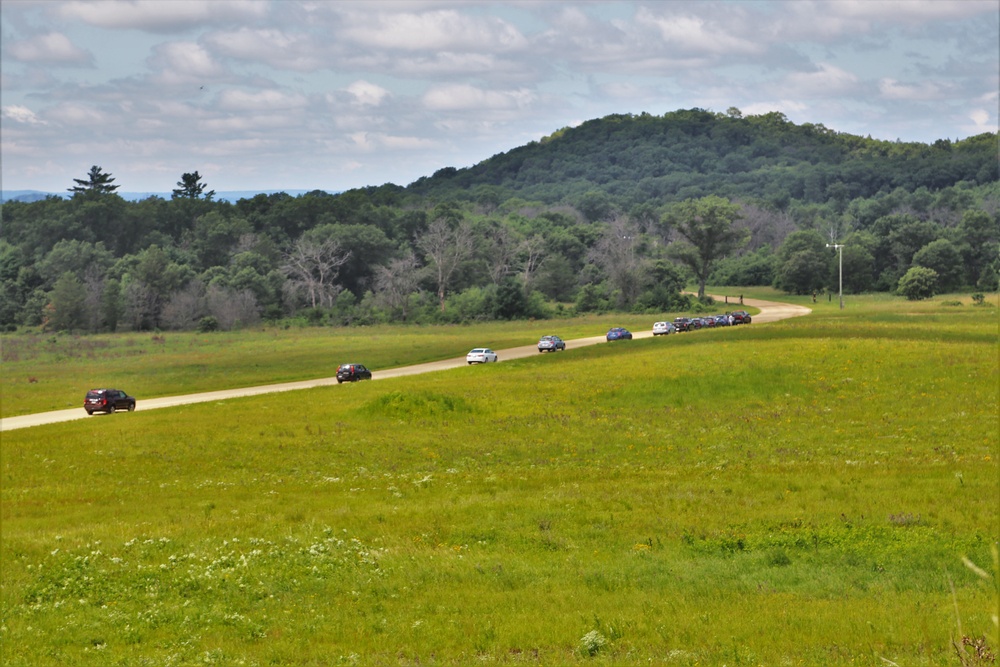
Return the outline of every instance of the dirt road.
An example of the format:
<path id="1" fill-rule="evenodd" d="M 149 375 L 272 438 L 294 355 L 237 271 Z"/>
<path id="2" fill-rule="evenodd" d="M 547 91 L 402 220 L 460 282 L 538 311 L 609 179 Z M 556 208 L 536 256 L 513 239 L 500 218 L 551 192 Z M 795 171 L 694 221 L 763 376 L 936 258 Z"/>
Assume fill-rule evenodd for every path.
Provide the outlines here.
<path id="1" fill-rule="evenodd" d="M 280 392 L 306 389 L 337 384 L 336 377 L 286 383 L 140 400 L 136 409 L 147 410 Z M 71 409 L 11 417 L 0 420 L 0 432 L 29 427 L 87 418 L 100 418 L 105 415 L 88 416 L 80 403 L 81 407 Z M 809 314 L 811 309 L 784 303 L 749 299 L 744 299 L 744 305 L 760 309 L 760 314 L 753 316 L 753 324 L 766 323 Z M 418 374 L 466 366 L 464 355 L 463 357 L 373 372 L 373 381 Z M 539 354 L 536 344 L 496 351 L 501 361 L 526 357 Z M 573 348 L 605 342 L 605 335 L 567 341 L 567 348 Z M 633 332 L 635 338 L 652 337 L 652 331 Z M 729 304 L 727 309 L 736 309 L 736 304 Z M 721 302 L 723 297 L 714 297 Z"/>

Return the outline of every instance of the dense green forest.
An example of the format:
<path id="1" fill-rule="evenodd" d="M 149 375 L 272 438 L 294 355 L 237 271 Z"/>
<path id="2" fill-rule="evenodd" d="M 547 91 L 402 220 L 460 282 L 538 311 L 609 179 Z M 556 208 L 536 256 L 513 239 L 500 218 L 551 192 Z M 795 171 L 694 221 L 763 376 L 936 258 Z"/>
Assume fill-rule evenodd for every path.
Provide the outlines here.
<path id="1" fill-rule="evenodd" d="M 391 321 L 440 322 L 558 316 L 565 313 L 619 309 L 652 313 L 688 309 L 693 303 L 681 291 L 689 285 L 772 285 L 793 294 L 836 288 L 839 257 L 827 244 L 842 245 L 844 292 L 893 291 L 915 298 L 957 290 L 997 290 L 1000 195 L 997 134 L 926 144 L 882 141 L 834 132 L 820 125 L 795 125 L 779 113 L 744 117 L 736 108 L 721 114 L 695 109 L 657 115 L 617 115 L 586 122 L 464 169 L 445 168 L 406 187 L 388 184 L 333 194 L 317 191 L 294 197 L 282 193 L 218 202 L 196 171 L 180 175 L 172 197 L 129 202 L 116 195 L 115 177 L 96 166 L 68 187 L 73 196 L 3 204 L 0 243 L 0 327 L 82 332 L 148 329 L 225 329 L 293 318 L 306 322 L 342 325 Z"/>

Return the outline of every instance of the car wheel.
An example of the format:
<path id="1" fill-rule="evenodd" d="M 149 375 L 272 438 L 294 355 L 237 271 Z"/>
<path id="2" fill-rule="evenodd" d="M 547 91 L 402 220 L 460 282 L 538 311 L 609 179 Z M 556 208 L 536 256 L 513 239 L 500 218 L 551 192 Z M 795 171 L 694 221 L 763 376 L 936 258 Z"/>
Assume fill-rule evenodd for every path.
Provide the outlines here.
<path id="1" fill-rule="evenodd" d="M 130 404 L 128 407 L 128 411 L 131 412 L 135 410 L 135 404 Z"/>
<path id="2" fill-rule="evenodd" d="M 94 412 L 88 409 L 86 410 L 87 414 L 92 416 L 93 413 Z"/>
<path id="3" fill-rule="evenodd" d="M 339 379 L 337 380 L 338 384 L 342 384 L 343 380 Z"/>

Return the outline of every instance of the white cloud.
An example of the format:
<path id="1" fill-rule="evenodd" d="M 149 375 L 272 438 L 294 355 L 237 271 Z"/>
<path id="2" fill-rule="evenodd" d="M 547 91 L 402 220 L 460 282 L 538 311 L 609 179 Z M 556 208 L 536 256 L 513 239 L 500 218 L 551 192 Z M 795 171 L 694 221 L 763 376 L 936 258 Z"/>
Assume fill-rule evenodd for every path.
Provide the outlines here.
<path id="1" fill-rule="evenodd" d="M 652 28 L 662 40 L 662 46 L 679 55 L 684 54 L 697 54 L 718 56 L 740 54 L 754 54 L 763 52 L 764 47 L 759 41 L 744 38 L 731 33 L 724 25 L 716 22 L 711 23 L 701 17 L 693 15 L 656 15 L 644 7 L 637 12 L 635 21 L 637 26 Z"/>
<path id="2" fill-rule="evenodd" d="M 437 142 L 426 138 L 410 136 L 399 136 L 382 133 L 362 132 L 353 132 L 347 136 L 355 147 L 366 153 L 374 152 L 384 148 L 407 150 L 416 150 L 430 148 L 436 146 Z"/>
<path id="3" fill-rule="evenodd" d="M 859 80 L 857 76 L 840 68 L 827 64 L 820 64 L 817 70 L 809 72 L 793 72 L 786 77 L 783 86 L 788 94 L 806 97 L 828 97 L 850 95 L 858 92 Z"/>
<path id="4" fill-rule="evenodd" d="M 984 109 L 975 109 L 970 111 L 969 117 L 977 127 L 986 127 L 986 126 L 990 119 L 990 113 Z"/>
<path id="5" fill-rule="evenodd" d="M 763 32 L 772 43 L 818 39 L 828 44 L 843 40 L 852 41 L 858 38 L 884 38 L 887 32 L 905 28 L 909 29 L 925 27 L 931 30 L 938 29 L 947 22 L 955 22 L 979 16 L 988 18 L 997 14 L 996 0 L 803 0 L 777 3 L 780 11 L 773 11 L 773 21 Z"/>
<path id="6" fill-rule="evenodd" d="M 250 112 L 276 110 L 284 110 L 301 108 L 307 105 L 307 97 L 298 94 L 290 95 L 274 90 L 266 90 L 255 92 L 248 92 L 241 90 L 225 90 L 219 96 L 219 107 L 224 110 L 237 112 L 244 111 Z"/>
<path id="7" fill-rule="evenodd" d="M 426 77 L 439 78 L 443 76 L 480 75 L 509 77 L 515 73 L 521 76 L 530 75 L 530 68 L 522 64 L 500 59 L 489 53 L 460 53 L 446 51 L 442 52 L 392 59 L 390 66 L 397 75 L 411 77 Z"/>
<path id="8" fill-rule="evenodd" d="M 807 109 L 807 105 L 797 101 L 791 100 L 779 100 L 775 101 L 764 101 L 745 105 L 740 107 L 744 116 L 759 115 L 765 115 L 773 111 L 777 111 L 787 116 L 791 113 L 799 113 Z"/>
<path id="9" fill-rule="evenodd" d="M 202 155 L 237 157 L 238 162 L 243 162 L 247 155 L 251 155 L 271 152 L 282 147 L 283 141 L 276 139 L 252 138 L 241 138 L 239 139 L 221 139 L 199 146 L 197 152 Z M 252 170 L 253 166 L 248 168 Z"/>
<path id="10" fill-rule="evenodd" d="M 997 107 L 998 99 L 1000 99 L 1000 92 L 995 91 L 982 97 L 981 101 L 985 106 L 978 108 L 973 108 L 968 111 L 967 116 L 971 123 L 961 124 L 961 130 L 971 135 L 986 133 L 995 133 L 1000 131 L 1000 120 L 998 120 Z"/>
<path id="11" fill-rule="evenodd" d="M 233 115 L 202 120 L 198 122 L 198 127 L 208 133 L 229 136 L 245 133 L 251 134 L 262 131 L 275 131 L 296 128 L 301 125 L 299 120 L 287 114 L 271 113 L 272 114 L 238 115 Z M 213 137 L 209 144 L 219 142 L 217 138 Z M 279 139 L 273 140 L 280 143 Z"/>
<path id="12" fill-rule="evenodd" d="M 383 146 L 392 149 L 414 150 L 431 148 L 437 146 L 437 142 L 427 138 L 410 136 L 381 135 L 379 139 Z"/>
<path id="13" fill-rule="evenodd" d="M 816 5 L 824 12 L 849 18 L 869 19 L 897 23 L 905 23 L 963 19 L 996 12 L 996 2 L 991 0 L 883 0 L 876 2 L 869 0 L 829 0 Z"/>
<path id="14" fill-rule="evenodd" d="M 535 100 L 535 94 L 525 89 L 505 91 L 484 90 L 471 85 L 458 84 L 433 87 L 423 97 L 423 103 L 426 108 L 439 111 L 482 110 L 509 110 L 527 107 Z"/>
<path id="15" fill-rule="evenodd" d="M 7 53 L 20 62 L 85 67 L 93 65 L 93 57 L 91 53 L 74 45 L 64 34 L 57 32 L 52 32 L 27 39 L 14 42 L 8 46 Z"/>
<path id="16" fill-rule="evenodd" d="M 160 68 L 158 77 L 159 82 L 172 85 L 190 83 L 199 83 L 214 80 L 226 74 L 224 68 L 214 60 L 211 54 L 199 44 L 192 42 L 171 42 L 158 45 L 155 49 L 155 54 L 150 59 L 151 64 Z"/>
<path id="17" fill-rule="evenodd" d="M 354 99 L 355 103 L 362 106 L 378 106 L 386 99 L 391 96 L 390 91 L 375 84 L 362 80 L 358 80 L 349 85 L 346 90 Z"/>
<path id="18" fill-rule="evenodd" d="M 248 61 L 265 63 L 274 68 L 308 72 L 324 67 L 323 48 L 308 35 L 294 34 L 274 29 L 255 29 L 244 27 L 237 30 L 217 33 L 207 37 L 205 41 L 226 56 Z"/>
<path id="19" fill-rule="evenodd" d="M 11 119 L 17 122 L 32 125 L 36 125 L 45 124 L 45 122 L 39 119 L 33 111 L 26 107 L 18 105 L 2 106 L 2 117 Z"/>
<path id="20" fill-rule="evenodd" d="M 48 112 L 48 116 L 54 120 L 63 124 L 74 128 L 92 126 L 104 126 L 107 122 L 107 116 L 92 105 L 72 102 L 58 105 Z"/>
<path id="21" fill-rule="evenodd" d="M 879 89 L 883 99 L 898 100 L 924 101 L 942 99 L 946 97 L 946 90 L 935 82 L 927 81 L 912 85 L 907 85 L 890 78 L 883 78 L 879 83 Z"/>
<path id="22" fill-rule="evenodd" d="M 352 24 L 347 27 L 344 33 L 347 38 L 362 45 L 396 51 L 400 50 L 458 51 L 489 52 L 519 50 L 527 46 L 527 40 L 514 26 L 498 18 L 480 17 L 451 10 L 442 10 L 418 14 L 409 12 L 391 13 L 383 11 L 373 14 L 369 11 L 345 15 Z"/>
<path id="23" fill-rule="evenodd" d="M 133 29 L 156 33 L 168 33 L 186 30 L 207 24 L 256 19 L 265 16 L 269 4 L 253 0 L 172 0 L 168 2 L 161 0 L 91 0 L 67 2 L 59 8 L 58 13 L 63 18 L 109 29 Z"/>

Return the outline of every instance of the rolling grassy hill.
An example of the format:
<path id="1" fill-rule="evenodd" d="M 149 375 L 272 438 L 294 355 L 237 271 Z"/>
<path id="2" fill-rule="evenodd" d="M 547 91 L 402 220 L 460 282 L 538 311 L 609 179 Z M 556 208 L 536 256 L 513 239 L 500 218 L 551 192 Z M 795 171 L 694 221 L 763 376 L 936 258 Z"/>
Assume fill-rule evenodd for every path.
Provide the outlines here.
<path id="1" fill-rule="evenodd" d="M 422 376 L 123 415 L 3 434 L 3 630 L 5 664 L 585 664 L 955 664 L 963 637 L 995 651 L 997 507 L 997 309 L 859 297 L 846 312 L 824 303 L 809 317 L 779 323 L 607 345 Z M 359 343 L 330 339 L 330 355 Z"/>

